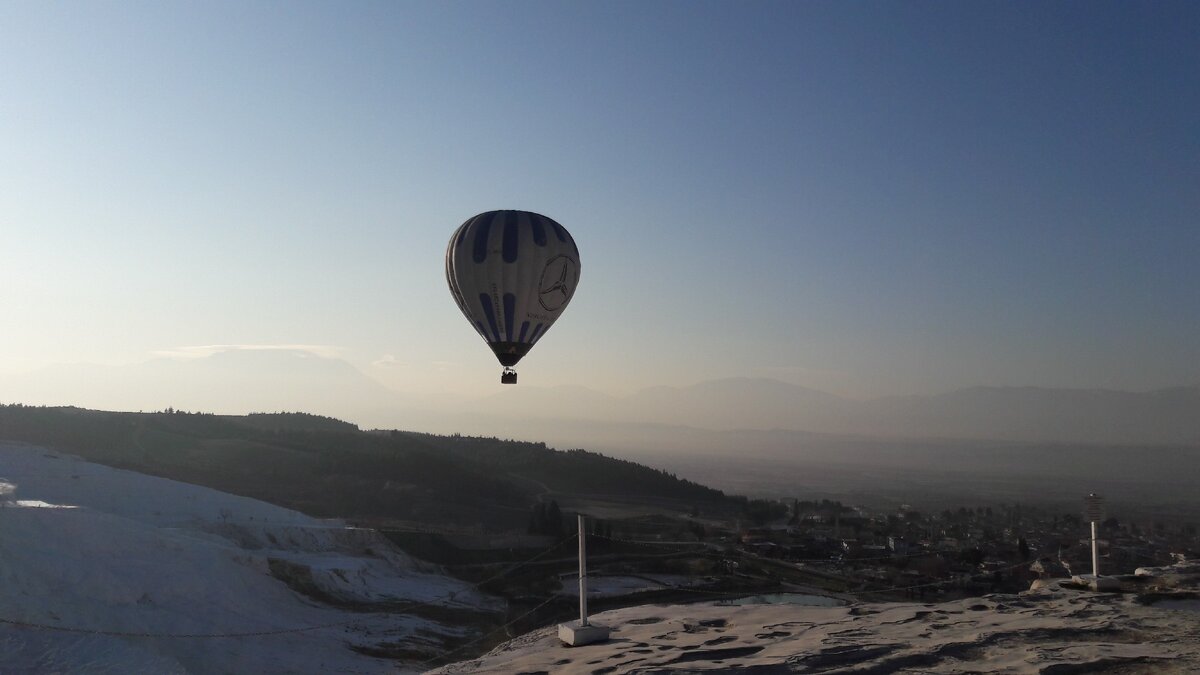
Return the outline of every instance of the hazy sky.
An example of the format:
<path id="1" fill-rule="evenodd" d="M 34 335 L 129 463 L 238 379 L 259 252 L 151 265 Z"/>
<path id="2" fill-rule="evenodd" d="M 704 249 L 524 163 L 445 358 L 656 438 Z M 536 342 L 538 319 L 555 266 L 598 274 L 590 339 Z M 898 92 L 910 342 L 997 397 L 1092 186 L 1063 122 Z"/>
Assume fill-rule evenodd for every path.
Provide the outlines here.
<path id="1" fill-rule="evenodd" d="M 1193 2 L 588 2 L 0 2 L 0 374 L 64 362 L 129 363 L 215 345 L 306 345 L 339 356 L 398 389 L 497 391 L 500 367 L 450 299 L 442 267 L 447 237 L 468 216 L 498 207 L 537 210 L 565 224 L 580 246 L 583 277 L 570 309 L 520 367 L 523 384 L 581 384 L 612 392 L 734 375 L 772 377 L 848 395 L 931 392 L 979 383 L 1145 389 L 1200 381 L 1200 5 Z"/>

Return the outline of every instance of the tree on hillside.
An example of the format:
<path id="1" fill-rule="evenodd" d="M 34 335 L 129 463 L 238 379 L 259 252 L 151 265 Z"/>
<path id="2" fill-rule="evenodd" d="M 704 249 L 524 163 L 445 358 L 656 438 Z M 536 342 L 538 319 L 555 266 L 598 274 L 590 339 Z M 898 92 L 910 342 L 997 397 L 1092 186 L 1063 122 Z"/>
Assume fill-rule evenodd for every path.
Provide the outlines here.
<path id="1" fill-rule="evenodd" d="M 546 520 L 547 534 L 557 537 L 563 537 L 565 529 L 562 517 L 562 513 L 557 501 L 552 500 L 546 512 Z"/>
<path id="2" fill-rule="evenodd" d="M 528 534 L 535 534 L 559 537 L 563 536 L 565 529 L 560 508 L 555 500 L 549 503 L 541 502 L 534 504 L 527 529 Z"/>
<path id="3" fill-rule="evenodd" d="M 544 503 L 538 502 L 533 505 L 527 529 L 527 534 L 542 534 L 545 527 L 545 507 Z"/>

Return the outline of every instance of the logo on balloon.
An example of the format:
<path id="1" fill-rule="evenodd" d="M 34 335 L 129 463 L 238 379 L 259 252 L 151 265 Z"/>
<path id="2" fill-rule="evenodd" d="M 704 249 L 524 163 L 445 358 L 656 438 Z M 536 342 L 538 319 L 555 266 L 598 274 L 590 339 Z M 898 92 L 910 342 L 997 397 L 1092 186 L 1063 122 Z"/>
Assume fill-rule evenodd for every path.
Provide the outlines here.
<path id="1" fill-rule="evenodd" d="M 569 256 L 561 255 L 550 260 L 546 265 L 543 271 L 538 288 L 539 303 L 548 311 L 555 311 L 564 306 L 571 297 L 575 275 L 576 263 Z"/>

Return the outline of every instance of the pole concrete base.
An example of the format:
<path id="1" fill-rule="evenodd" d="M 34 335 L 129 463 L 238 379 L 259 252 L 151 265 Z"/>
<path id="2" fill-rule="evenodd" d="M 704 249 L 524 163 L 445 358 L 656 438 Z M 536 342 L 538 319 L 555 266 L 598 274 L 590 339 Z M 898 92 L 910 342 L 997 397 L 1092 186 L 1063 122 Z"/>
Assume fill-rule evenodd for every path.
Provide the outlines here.
<path id="1" fill-rule="evenodd" d="M 1072 582 L 1079 585 L 1085 586 L 1093 591 L 1100 592 L 1120 591 L 1120 584 L 1119 580 L 1113 577 L 1096 577 L 1093 575 L 1085 574 L 1083 575 L 1073 575 Z"/>
<path id="2" fill-rule="evenodd" d="M 568 646 L 578 646 L 607 641 L 611 632 L 608 627 L 594 624 L 582 625 L 578 620 L 567 623 L 559 624 L 558 629 L 559 639 Z"/>

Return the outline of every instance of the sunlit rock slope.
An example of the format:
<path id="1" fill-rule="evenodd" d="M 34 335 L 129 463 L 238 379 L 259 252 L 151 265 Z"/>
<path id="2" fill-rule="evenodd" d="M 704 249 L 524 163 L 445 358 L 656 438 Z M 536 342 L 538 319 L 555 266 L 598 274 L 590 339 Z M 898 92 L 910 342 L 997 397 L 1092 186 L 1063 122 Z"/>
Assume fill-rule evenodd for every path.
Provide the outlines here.
<path id="1" fill-rule="evenodd" d="M 462 629 L 423 618 L 409 608 L 421 605 L 484 613 L 495 607 L 494 601 L 400 552 L 373 531 L 348 528 L 341 522 L 317 520 L 273 505 L 200 487 L 93 464 L 44 448 L 0 443 L 0 673 L 354 673 L 418 671 L 421 656 L 440 653 L 442 637 L 460 635 Z M 411 664 L 366 655 L 403 644 L 413 656 Z"/>

